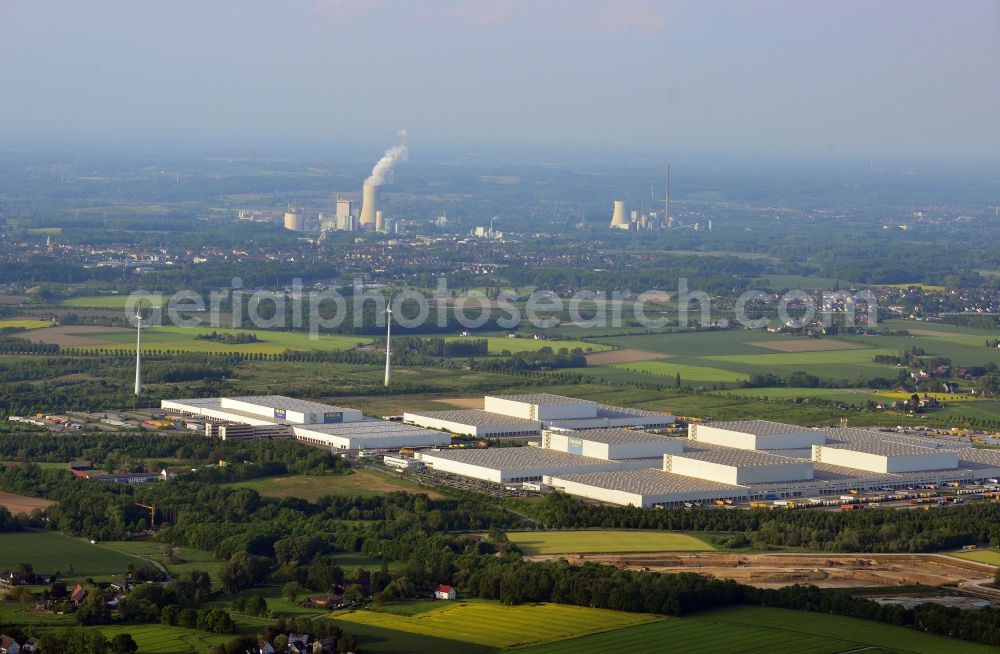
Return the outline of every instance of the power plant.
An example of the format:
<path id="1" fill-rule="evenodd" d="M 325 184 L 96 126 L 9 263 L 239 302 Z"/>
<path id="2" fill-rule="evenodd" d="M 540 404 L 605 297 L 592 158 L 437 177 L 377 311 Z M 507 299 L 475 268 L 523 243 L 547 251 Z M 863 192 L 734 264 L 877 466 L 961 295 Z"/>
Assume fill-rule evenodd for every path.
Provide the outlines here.
<path id="1" fill-rule="evenodd" d="M 670 167 L 668 164 L 666 174 L 666 185 L 664 197 L 658 199 L 651 190 L 652 199 L 657 203 L 662 202 L 663 206 L 662 212 L 657 210 L 647 212 L 643 209 L 626 213 L 624 201 L 615 199 L 610 228 L 615 229 L 643 231 L 650 230 L 689 228 L 696 230 L 700 229 L 699 223 L 694 223 L 690 225 L 682 225 L 679 221 L 675 222 L 670 210 Z M 708 221 L 708 229 L 712 230 L 712 222 Z"/>
<path id="2" fill-rule="evenodd" d="M 362 202 L 359 222 L 361 230 L 371 230 L 375 227 L 377 207 L 378 203 L 379 187 L 367 181 L 363 184 L 362 193 Z"/>
<path id="3" fill-rule="evenodd" d="M 631 229 L 631 224 L 626 216 L 624 202 L 620 200 L 614 200 L 614 208 L 611 223 L 611 227 L 621 229 Z"/>
<path id="4" fill-rule="evenodd" d="M 304 214 L 300 208 L 289 207 L 285 212 L 283 225 L 286 230 L 295 231 L 304 231 L 305 227 L 305 221 Z"/>

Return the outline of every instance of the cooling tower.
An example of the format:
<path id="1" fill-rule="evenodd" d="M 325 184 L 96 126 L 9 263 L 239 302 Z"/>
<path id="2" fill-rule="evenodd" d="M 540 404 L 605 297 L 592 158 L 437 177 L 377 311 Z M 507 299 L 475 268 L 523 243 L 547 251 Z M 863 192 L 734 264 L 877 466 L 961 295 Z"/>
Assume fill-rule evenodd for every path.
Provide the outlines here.
<path id="1" fill-rule="evenodd" d="M 630 223 L 625 213 L 624 201 L 614 201 L 614 209 L 610 227 L 622 229 L 630 229 Z"/>
<path id="2" fill-rule="evenodd" d="M 363 185 L 362 198 L 362 204 L 359 223 L 362 230 L 372 230 L 375 226 L 378 197 L 378 186 L 371 185 L 367 183 Z"/>
<path id="3" fill-rule="evenodd" d="M 284 225 L 285 229 L 295 231 L 304 231 L 304 215 L 298 209 L 290 209 L 284 213 Z"/>

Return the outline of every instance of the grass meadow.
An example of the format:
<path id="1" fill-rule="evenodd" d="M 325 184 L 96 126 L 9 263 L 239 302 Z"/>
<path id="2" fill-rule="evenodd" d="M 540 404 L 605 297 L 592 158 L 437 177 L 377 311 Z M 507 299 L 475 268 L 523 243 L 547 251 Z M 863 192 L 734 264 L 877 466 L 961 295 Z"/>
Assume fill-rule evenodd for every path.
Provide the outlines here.
<path id="1" fill-rule="evenodd" d="M 108 579 L 113 574 L 124 574 L 129 564 L 141 565 L 141 561 L 127 554 L 101 544 L 92 544 L 85 539 L 69 537 L 57 532 L 26 531 L 0 533 L 0 570 L 10 570 L 22 562 L 31 563 L 37 573 L 45 575 L 58 571 L 63 578 L 78 578 L 91 577 Z"/>
<path id="2" fill-rule="evenodd" d="M 426 494 L 433 498 L 442 497 L 439 493 L 411 482 L 388 475 L 361 469 L 348 474 L 323 476 L 299 475 L 268 477 L 232 483 L 226 486 L 253 489 L 263 496 L 275 498 L 296 497 L 310 501 L 315 501 L 321 497 L 331 495 L 374 497 L 397 491 Z"/>
<path id="3" fill-rule="evenodd" d="M 704 541 L 688 534 L 660 531 L 632 530 L 587 530 L 565 531 L 545 531 L 507 532 L 509 540 L 517 545 L 525 554 L 535 555 L 587 553 L 609 553 L 671 551 L 703 551 L 716 549 Z"/>

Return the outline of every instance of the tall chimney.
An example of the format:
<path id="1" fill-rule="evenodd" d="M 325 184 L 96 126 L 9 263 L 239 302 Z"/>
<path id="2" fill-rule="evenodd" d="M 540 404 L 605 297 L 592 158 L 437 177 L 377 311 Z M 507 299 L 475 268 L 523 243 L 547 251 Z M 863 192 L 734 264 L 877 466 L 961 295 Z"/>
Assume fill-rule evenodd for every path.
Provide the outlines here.
<path id="1" fill-rule="evenodd" d="M 376 216 L 378 197 L 378 186 L 366 183 L 363 185 L 362 198 L 362 205 L 359 222 L 361 230 L 369 230 L 374 229 Z"/>

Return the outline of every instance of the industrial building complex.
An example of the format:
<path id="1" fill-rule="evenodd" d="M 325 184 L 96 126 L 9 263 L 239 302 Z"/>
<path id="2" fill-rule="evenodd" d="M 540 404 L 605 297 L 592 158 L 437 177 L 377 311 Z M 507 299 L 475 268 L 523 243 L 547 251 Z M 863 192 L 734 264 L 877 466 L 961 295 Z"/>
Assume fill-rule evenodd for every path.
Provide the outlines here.
<path id="1" fill-rule="evenodd" d="M 544 393 L 498 396 L 485 396 L 483 410 L 474 409 L 404 413 L 403 419 L 406 423 L 428 428 L 444 430 L 454 434 L 483 438 L 539 436 L 543 429 L 575 429 L 629 427 L 660 429 L 674 424 L 675 416 L 655 412 L 604 405 L 594 402 Z"/>
<path id="2" fill-rule="evenodd" d="M 616 504 L 652 507 L 705 502 L 734 503 L 807 499 L 820 502 L 846 494 L 896 490 L 948 483 L 996 481 L 1000 476 L 1000 450 L 974 449 L 970 443 L 944 442 L 923 436 L 854 428 L 811 428 L 762 420 L 723 422 L 690 422 L 686 436 L 676 434 L 674 415 L 624 408 L 545 393 L 483 397 L 483 409 L 404 413 L 403 422 L 364 417 L 360 410 L 276 396 L 162 400 L 162 410 L 203 421 L 205 434 L 226 439 L 291 437 L 310 445 L 342 451 L 386 450 L 385 464 L 400 470 L 421 470 L 503 485 L 518 484 L 533 490 L 557 490 L 588 499 Z M 532 438 L 527 447 L 453 447 L 453 435 L 490 439 L 505 437 Z"/>
<path id="3" fill-rule="evenodd" d="M 472 450 L 425 450 L 417 453 L 417 459 L 430 469 L 500 483 L 524 482 L 594 500 L 617 504 L 650 507 L 705 501 L 746 502 L 792 498 L 819 498 L 869 491 L 884 491 L 950 482 L 992 480 L 1000 477 L 1000 451 L 974 449 L 968 444 L 943 443 L 930 438 L 863 429 L 844 428 L 814 429 L 772 422 L 757 420 L 690 424 L 687 439 L 632 429 L 589 429 L 576 431 L 556 426 L 545 426 L 537 447 Z"/>
<path id="4" fill-rule="evenodd" d="M 358 409 L 338 407 L 281 396 L 273 395 L 230 398 L 204 398 L 161 401 L 161 409 L 185 416 L 197 416 L 204 420 L 206 433 L 225 438 L 228 433 L 238 434 L 237 438 L 265 438 L 288 435 L 307 444 L 339 450 L 390 449 L 411 446 L 439 446 L 449 444 L 451 439 L 447 434 L 384 420 L 364 417 Z"/>

